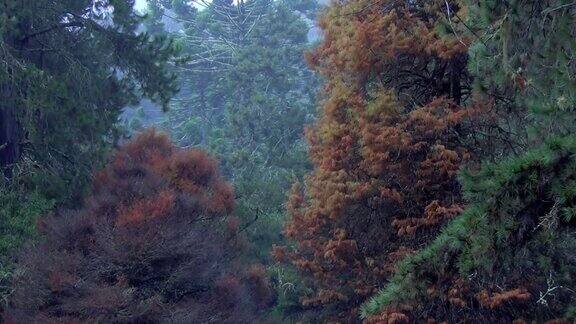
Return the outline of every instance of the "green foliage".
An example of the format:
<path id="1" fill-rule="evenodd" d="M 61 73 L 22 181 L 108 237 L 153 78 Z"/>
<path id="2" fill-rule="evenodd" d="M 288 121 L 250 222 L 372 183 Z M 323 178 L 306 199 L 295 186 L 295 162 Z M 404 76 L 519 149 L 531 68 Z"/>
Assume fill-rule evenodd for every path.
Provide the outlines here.
<path id="1" fill-rule="evenodd" d="M 214 1 L 208 8 L 199 11 L 191 6 L 176 5 L 177 1 L 150 1 L 150 11 L 147 24 L 151 31 L 165 33 L 169 24 L 182 29 L 182 33 L 172 32 L 190 59 L 185 66 L 176 70 L 181 76 L 181 92 L 174 101 L 169 112 L 155 124 L 170 132 L 178 145 L 185 147 L 203 147 L 217 156 L 222 165 L 223 172 L 233 183 L 237 197 L 237 212 L 254 247 L 254 258 L 267 262 L 272 244 L 282 239 L 281 226 L 284 221 L 284 204 L 287 191 L 294 180 L 301 178 L 309 167 L 306 155 L 306 146 L 302 138 L 304 125 L 313 119 L 318 81 L 306 65 L 302 54 L 308 49 L 307 36 L 309 25 L 301 14 L 313 14 L 317 8 L 316 1 L 245 1 L 237 6 L 228 1 Z M 142 120 L 141 125 L 151 124 L 146 119 L 135 116 L 131 120 Z"/>
<path id="2" fill-rule="evenodd" d="M 144 96 L 165 107 L 177 90 L 175 75 L 168 70 L 168 65 L 177 58 L 178 49 L 174 41 L 161 35 L 153 36 L 137 32 L 142 19 L 133 12 L 133 1 L 113 0 L 108 1 L 72 0 L 52 1 L 44 0 L 34 1 L 0 0 L 0 207 L 0 259 L 4 276 L 11 265 L 9 255 L 27 239 L 34 236 L 34 221 L 40 215 L 60 206 L 77 207 L 94 168 L 101 166 L 105 155 L 121 135 L 117 122 L 123 107 L 135 104 Z"/>
<path id="3" fill-rule="evenodd" d="M 487 287 L 490 283 L 503 285 L 504 289 L 519 285 L 526 286 L 534 297 L 545 296 L 528 311 L 514 310 L 518 314 L 537 320 L 566 316 L 576 303 L 576 295 L 572 286 L 576 277 L 576 260 L 572 252 L 576 245 L 576 232 L 574 220 L 563 218 L 560 211 L 576 207 L 576 200 L 572 193 L 576 188 L 576 137 L 551 139 L 543 147 L 531 151 L 520 157 L 510 158 L 500 163 L 484 165 L 478 173 L 466 172 L 462 174 L 463 191 L 470 204 L 465 211 L 443 230 L 432 244 L 402 261 L 391 283 L 362 308 L 363 317 L 378 313 L 382 308 L 393 304 L 418 301 L 419 306 L 426 302 L 426 288 L 438 284 L 440 279 L 447 274 L 453 274 L 463 278 L 473 287 Z M 558 287 L 554 295 L 543 295 L 554 286 Z"/>
<path id="4" fill-rule="evenodd" d="M 168 61 L 178 52 L 171 39 L 135 33 L 141 20 L 133 13 L 130 1 L 97 2 L 94 6 L 91 1 L 43 1 L 25 2 L 10 0 L 1 0 L 2 12 L 0 42 L 0 78 L 1 96 L 0 113 L 4 120 L 0 128 L 1 168 L 8 177 L 18 163 L 26 159 L 27 165 L 41 169 L 44 175 L 29 180 L 44 188 L 53 181 L 51 175 L 67 184 L 50 193 L 60 199 L 77 199 L 77 184 L 85 182 L 94 164 L 100 161 L 103 154 L 118 135 L 115 125 L 122 108 L 127 105 L 136 103 L 141 94 L 165 106 L 176 90 L 175 76 L 167 70 Z"/>
<path id="5" fill-rule="evenodd" d="M 4 188 L 0 192 L 0 202 L 2 206 L 0 213 L 0 217 L 2 221 L 0 228 L 1 235 L 0 244 L 0 255 L 4 256 L 11 252 L 22 244 L 25 238 L 34 236 L 36 232 L 35 229 L 35 222 L 39 216 L 44 214 L 49 211 L 54 207 L 54 200 L 48 200 L 42 195 L 37 192 L 31 192 L 24 200 L 20 193 L 16 191 L 10 191 Z"/>
<path id="6" fill-rule="evenodd" d="M 576 52 L 576 30 L 574 26 L 576 7 L 572 1 L 566 0 L 525 1 L 513 0 L 500 1 L 486 0 L 469 0 L 469 23 L 475 31 L 473 44 L 470 50 L 469 68 L 471 72 L 477 76 L 477 87 L 494 99 L 498 105 L 508 110 L 509 118 L 519 114 L 523 119 L 521 128 L 526 127 L 526 121 L 530 121 L 529 128 L 530 140 L 538 142 L 551 133 L 567 134 L 574 131 L 576 100 L 576 61 L 574 56 Z"/>
<path id="7" fill-rule="evenodd" d="M 25 193 L 21 192 L 19 188 L 9 187 L 0 187 L 0 221 L 0 309 L 3 305 L 7 296 L 11 290 L 9 283 L 13 271 L 12 264 L 11 254 L 25 242 L 25 240 L 36 236 L 36 232 L 35 225 L 38 218 L 52 210 L 55 204 L 54 200 L 46 199 L 44 195 L 36 191 Z"/>
<path id="8" fill-rule="evenodd" d="M 301 308 L 299 299 L 305 292 L 304 284 L 294 271 L 271 265 L 270 252 L 272 246 L 284 240 L 282 231 L 286 216 L 285 203 L 288 189 L 294 181 L 303 177 L 310 167 L 307 156 L 307 147 L 302 137 L 305 125 L 313 120 L 315 113 L 315 104 L 319 83 L 304 61 L 303 53 L 309 48 L 307 37 L 310 21 L 303 17 L 313 18 L 318 8 L 316 1 L 245 1 L 239 6 L 232 5 L 230 1 L 213 1 L 209 7 L 200 11 L 189 6 L 176 6 L 174 1 L 149 1 L 150 9 L 147 22 L 147 29 L 153 33 L 170 34 L 175 37 L 189 59 L 187 64 L 175 70 L 181 77 L 180 92 L 166 115 L 157 119 L 133 114 L 127 122 L 137 122 L 142 126 L 154 124 L 168 131 L 180 147 L 202 147 L 216 156 L 220 162 L 224 174 L 234 186 L 236 197 L 235 213 L 241 221 L 240 227 L 252 248 L 245 258 L 269 265 L 268 271 L 275 284 L 277 299 L 276 305 L 269 315 L 273 321 L 283 321 L 285 316 L 298 318 Z"/>
<path id="9" fill-rule="evenodd" d="M 277 293 L 277 300 L 275 306 L 268 314 L 268 318 L 275 322 L 287 322 L 292 323 L 297 322 L 302 319 L 302 314 L 305 310 L 300 299 L 303 296 L 311 295 L 313 292 L 303 281 L 300 274 L 294 268 L 277 265 L 268 267 L 268 276 L 273 287 Z"/>
<path id="10" fill-rule="evenodd" d="M 328 76 L 338 75 L 337 96 L 323 100 L 332 119 L 341 110 L 350 115 L 317 131 L 326 151 L 311 150 L 318 160 L 326 161 L 319 170 L 339 159 L 353 161 L 349 169 L 324 178 L 292 201 L 318 196 L 322 198 L 310 206 L 314 213 L 298 216 L 303 226 L 292 226 L 285 233 L 306 239 L 292 246 L 284 238 L 286 193 L 293 182 L 302 180 L 311 168 L 302 134 L 305 125 L 315 120 L 319 78 L 307 68 L 302 55 L 309 47 L 307 36 L 320 7 L 317 0 L 212 0 L 205 9 L 198 9 L 188 0 L 149 0 L 145 18 L 133 12 L 133 0 L 0 0 L 0 312 L 7 304 L 8 297 L 18 295 L 15 317 L 31 317 L 50 309 L 55 319 L 67 313 L 59 305 L 79 306 L 82 319 L 101 316 L 102 300 L 111 300 L 109 318 L 162 318 L 184 322 L 232 319 L 247 322 L 261 315 L 274 322 L 303 320 L 305 314 L 332 313 L 347 322 L 357 317 L 357 307 L 378 283 L 389 283 L 361 309 L 364 320 L 377 321 L 434 319 L 447 322 L 576 319 L 576 68 L 576 6 L 573 0 L 503 0 L 423 1 L 332 1 L 333 10 L 319 24 L 327 34 L 321 49 L 329 60 L 313 54 L 308 59 Z M 436 146 L 448 136 L 458 144 L 475 142 L 486 161 L 459 172 L 467 207 L 440 231 L 398 239 L 381 226 L 399 215 L 419 214 L 418 205 L 439 193 L 440 186 L 428 184 L 417 190 L 418 199 L 398 201 L 400 208 L 376 204 L 387 195 L 384 190 L 368 201 L 349 199 L 355 195 L 372 194 L 356 184 L 366 182 L 372 172 L 355 165 L 356 153 L 368 154 L 361 146 L 374 147 L 374 158 L 395 162 L 378 177 L 373 192 L 389 181 L 399 191 L 412 190 L 409 179 L 444 172 L 457 172 L 440 167 L 451 158 L 447 151 L 422 172 L 405 172 L 418 159 L 419 147 L 401 156 L 406 144 L 391 130 L 399 124 L 394 120 L 357 132 L 384 113 L 381 101 L 366 105 L 366 121 L 355 107 L 359 98 L 369 98 L 383 85 L 398 92 L 407 111 L 419 112 L 414 106 L 441 95 L 452 95 L 458 104 L 487 112 L 467 125 L 475 130 L 469 134 L 459 126 L 428 141 L 420 138 L 416 146 Z M 193 230 L 172 219 L 155 240 L 141 240 L 148 227 L 137 228 L 127 237 L 97 206 L 117 206 L 114 194 L 125 195 L 127 202 L 142 194 L 129 213 L 118 205 L 113 212 L 128 219 L 153 215 L 157 204 L 145 205 L 159 190 L 140 190 L 142 184 L 154 189 L 168 184 L 151 174 L 143 178 L 121 159 L 111 164 L 109 191 L 78 212 L 64 213 L 44 223 L 40 218 L 61 207 L 77 209 L 92 175 L 128 128 L 137 131 L 152 124 L 170 132 L 179 147 L 202 147 L 219 158 L 223 175 L 233 184 L 236 196 L 235 211 L 227 198 L 225 219 L 193 223 Z M 295 268 L 272 264 L 269 253 L 273 244 L 288 245 L 287 251 L 304 255 Z M 21 268 L 22 282 L 11 286 L 16 251 L 32 238 L 28 253 L 37 258 Z M 426 113 L 413 115 L 423 123 L 408 124 L 424 134 L 434 133 L 434 120 Z M 460 209 L 460 185 L 451 181 L 442 197 Z M 80 273 L 69 286 L 66 276 L 46 276 L 77 271 L 70 250 L 83 259 Z M 178 199 L 166 194 L 170 208 L 196 208 L 180 202 L 193 200 L 178 189 Z M 243 271 L 240 286 L 234 278 L 240 264 L 255 260 L 267 265 Z M 142 160 L 151 167 L 178 167 L 182 159 L 158 164 L 166 155 Z M 181 303 L 177 310 L 147 304 L 158 296 Z M 265 273 L 276 291 L 275 307 L 265 315 L 257 309 L 271 306 Z M 297 268 L 310 268 L 318 288 L 303 279 Z M 147 255 L 144 268 L 134 263 L 139 243 Z M 158 105 L 168 112 L 152 122 L 148 113 Z M 119 123 L 123 108 L 140 104 L 139 109 Z M 181 171 L 214 164 L 201 158 Z M 218 206 L 217 185 L 204 193 Z M 245 236 L 253 248 L 248 255 L 239 252 Z M 335 265 L 337 251 L 354 261 Z M 338 212 L 344 215 L 342 225 L 328 226 Z M 49 227 L 39 241 L 36 223 Z M 209 281 L 214 294 L 201 301 Z M 355 281 L 363 270 L 370 276 L 366 282 Z M 144 308 L 126 308 L 123 298 Z M 88 290 L 83 304 L 75 293 Z M 355 136 L 375 136 L 363 144 Z M 263 299 L 257 304 L 247 302 L 257 294 Z M 199 179 L 191 179 L 185 188 L 194 188 Z M 91 227 L 90 234 L 98 240 L 82 240 Z M 61 234 L 71 228 L 77 239 Z M 407 18 L 404 23 L 389 23 L 399 17 Z M 346 200 L 337 192 L 346 186 Z M 57 291 L 60 284 L 68 285 L 66 292 Z M 154 256 L 157 241 L 163 252 Z M 107 230 L 94 229 L 109 221 Z M 183 267 L 166 263 L 166 256 Z M 199 271 L 180 271 L 199 265 Z M 144 293 L 133 293 L 140 283 Z M 197 215 L 185 209 L 182 215 Z M 94 314 L 82 314 L 89 307 Z"/>
<path id="11" fill-rule="evenodd" d="M 512 156 L 501 162 L 484 165 L 478 173 L 466 171 L 461 174 L 463 193 L 471 205 L 443 231 L 433 243 L 404 260 L 392 281 L 361 309 L 364 317 L 405 302 L 417 305 L 419 315 L 459 321 L 467 317 L 476 319 L 487 314 L 501 320 L 521 318 L 540 321 L 560 317 L 573 318 L 575 294 L 572 286 L 576 272 L 576 262 L 571 251 L 576 247 L 574 197 L 576 171 L 574 127 L 576 100 L 576 67 L 574 57 L 576 47 L 574 21 L 576 7 L 571 1 L 559 0 L 533 1 L 515 1 L 469 0 L 467 26 L 474 41 L 469 50 L 468 70 L 475 76 L 475 92 L 493 102 L 500 119 L 498 125 L 510 145 L 507 150 Z M 426 293 L 430 287 L 447 291 L 454 278 L 463 278 L 473 293 L 496 286 L 503 290 L 521 287 L 528 289 L 535 305 L 526 309 L 510 307 L 499 310 L 479 309 L 478 305 L 462 309 L 434 308 L 435 300 Z M 428 314 L 421 307 L 425 304 L 438 313 Z M 517 150 L 527 152 L 514 157 Z"/>

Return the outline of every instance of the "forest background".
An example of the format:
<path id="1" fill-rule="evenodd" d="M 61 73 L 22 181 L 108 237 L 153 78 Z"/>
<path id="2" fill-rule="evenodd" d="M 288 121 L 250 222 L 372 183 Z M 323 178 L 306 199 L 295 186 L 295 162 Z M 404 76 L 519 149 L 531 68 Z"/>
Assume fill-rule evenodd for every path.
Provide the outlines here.
<path id="1" fill-rule="evenodd" d="M 312 0 L 215 0 L 211 1 L 157 0 L 34 1 L 0 0 L 0 290 L 2 319 L 8 322 L 241 322 L 339 322 L 343 323 L 462 322 L 570 322 L 576 318 L 576 236 L 576 139 L 573 134 L 576 97 L 576 4 L 569 0 L 432 0 L 428 1 L 362 0 L 319 2 Z"/>

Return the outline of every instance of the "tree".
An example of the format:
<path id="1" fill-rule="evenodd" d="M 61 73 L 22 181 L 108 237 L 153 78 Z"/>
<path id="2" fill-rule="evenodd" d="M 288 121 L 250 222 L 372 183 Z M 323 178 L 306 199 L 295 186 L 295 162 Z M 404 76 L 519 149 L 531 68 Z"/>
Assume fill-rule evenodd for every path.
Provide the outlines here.
<path id="1" fill-rule="evenodd" d="M 272 244 L 282 239 L 279 233 L 285 218 L 284 202 L 292 181 L 301 177 L 309 168 L 303 136 L 304 124 L 312 122 L 315 115 L 314 106 L 318 82 L 304 61 L 303 52 L 308 46 L 306 35 L 309 28 L 299 15 L 284 2 L 267 4 L 251 33 L 249 43 L 236 51 L 234 67 L 224 76 L 225 84 L 222 90 L 226 95 L 223 136 L 219 143 L 214 140 L 212 147 L 224 163 L 239 195 L 238 204 L 245 221 L 252 222 L 255 211 L 261 217 L 247 230 L 257 249 L 257 257 L 267 261 Z"/>
<path id="2" fill-rule="evenodd" d="M 490 322 L 505 321 L 573 321 L 575 296 L 573 286 L 576 264 L 571 252 L 574 245 L 573 194 L 574 150 L 573 119 L 574 95 L 576 88 L 574 81 L 574 62 L 570 58 L 574 50 L 574 22 L 569 17 L 574 16 L 574 6 L 566 1 L 468 1 L 470 36 L 475 40 L 470 49 L 470 72 L 475 75 L 476 92 L 491 99 L 502 118 L 498 122 L 514 124 L 505 135 L 510 144 L 506 160 L 485 165 L 481 170 L 468 170 L 460 176 L 469 205 L 433 242 L 397 265 L 399 269 L 388 285 L 363 307 L 363 314 L 369 321 L 379 322 L 394 318 L 422 321 L 428 319 L 453 322 L 480 321 Z"/>
<path id="3" fill-rule="evenodd" d="M 550 140 L 543 146 L 519 157 L 512 157 L 498 163 L 485 165 L 478 173 L 463 173 L 464 194 L 470 205 L 427 247 L 408 257 L 398 265 L 398 271 L 389 284 L 363 308 L 364 316 L 379 314 L 370 318 L 376 323 L 395 316 L 416 321 L 431 319 L 438 321 L 461 322 L 472 321 L 493 322 L 566 320 L 575 318 L 575 294 L 573 285 L 576 274 L 576 261 L 572 253 L 576 245 L 574 213 L 575 209 L 574 154 L 576 149 L 574 137 Z"/>
<path id="4" fill-rule="evenodd" d="M 86 161 L 97 156 L 103 143 L 108 142 L 121 109 L 128 104 L 134 104 L 139 94 L 143 94 L 165 105 L 176 89 L 173 75 L 166 70 L 167 60 L 173 57 L 175 49 L 167 39 L 152 39 L 149 35 L 135 33 L 140 21 L 132 9 L 133 1 L 60 1 L 56 3 L 45 1 L 30 3 L 8 0 L 3 0 L 0 4 L 3 14 L 1 22 L 2 88 L 2 125 L 0 141 L 2 148 L 0 161 L 4 173 L 9 179 L 14 171 L 14 165 L 22 160 L 24 156 L 43 167 L 65 174 L 65 170 L 84 170 Z"/>
<path id="5" fill-rule="evenodd" d="M 571 2 L 560 0 L 532 1 L 504 1 L 472 0 L 468 2 L 469 13 L 468 20 L 475 40 L 470 49 L 470 71 L 476 75 L 477 91 L 492 97 L 499 110 L 506 112 L 507 118 L 519 120 L 513 130 L 516 136 L 510 136 L 512 140 L 519 138 L 524 147 L 535 146 L 543 143 L 543 139 L 555 134 L 566 135 L 573 132 L 574 118 L 573 112 L 576 102 L 576 64 L 574 59 L 575 45 L 573 41 L 575 33 L 573 19 L 576 9 Z"/>
<path id="6" fill-rule="evenodd" d="M 174 101 L 169 112 L 156 124 L 171 133 L 177 144 L 186 147 L 202 147 L 216 155 L 222 164 L 223 174 L 233 183 L 237 196 L 237 212 L 255 249 L 255 258 L 268 262 L 271 244 L 282 239 L 280 233 L 285 213 L 283 205 L 291 183 L 309 169 L 304 141 L 302 137 L 304 124 L 312 122 L 315 114 L 314 103 L 319 82 L 306 65 L 302 52 L 309 47 L 307 36 L 309 26 L 298 10 L 312 11 L 316 8 L 315 1 L 259 1 L 243 1 L 235 6 L 231 1 L 211 2 L 205 9 L 198 11 L 189 5 L 175 7 L 181 2 L 165 1 L 151 2 L 152 12 L 164 12 L 164 20 L 179 23 L 182 31 L 173 34 L 191 60 L 177 70 L 181 77 L 181 91 Z M 161 16 L 150 17 L 152 25 L 157 24 Z"/>
<path id="7" fill-rule="evenodd" d="M 10 273 L 10 253 L 33 234 L 33 224 L 39 215 L 48 212 L 54 206 L 72 206 L 80 201 L 93 168 L 102 164 L 103 157 L 121 134 L 116 122 L 125 105 L 136 104 L 142 95 L 165 106 L 177 89 L 174 76 L 166 67 L 179 51 L 171 40 L 137 32 L 141 19 L 132 11 L 133 1 L 107 0 L 20 1 L 16 0 L 0 0 L 0 199 L 3 207 L 0 213 L 0 248 L 1 296 L 5 289 L 4 274 Z"/>
<path id="8" fill-rule="evenodd" d="M 14 279 L 14 292 L 3 318 L 9 322 L 157 322 L 161 321 L 192 322 L 252 323 L 256 316 L 271 300 L 263 269 L 257 266 L 248 268 L 237 262 L 243 242 L 238 226 L 238 221 L 232 214 L 234 199 L 232 189 L 220 176 L 216 168 L 216 162 L 202 151 L 178 149 L 170 143 L 167 137 L 151 131 L 141 135 L 114 154 L 107 167 L 96 174 L 92 193 L 81 210 L 62 212 L 41 222 L 42 241 L 25 249 L 18 261 L 18 274 Z"/>
<path id="9" fill-rule="evenodd" d="M 359 321 L 358 307 L 395 273 L 397 262 L 434 238 L 443 224 L 460 213 L 463 207 L 457 173 L 461 166 L 475 160 L 476 144 L 482 141 L 474 136 L 480 112 L 487 111 L 482 102 L 475 102 L 470 96 L 470 77 L 466 69 L 468 40 L 460 35 L 462 26 L 453 24 L 454 16 L 461 8 L 457 2 L 439 2 L 373 1 L 357 0 L 332 5 L 319 22 L 325 34 L 323 43 L 308 56 L 311 64 L 328 80 L 320 120 L 307 132 L 314 169 L 304 186 L 296 185 L 288 207 L 291 218 L 284 232 L 293 242 L 294 246 L 274 247 L 277 260 L 291 262 L 304 276 L 314 293 L 301 299 L 313 315 L 328 320 L 351 322 Z M 453 26 L 449 33 L 442 33 L 442 26 Z"/>

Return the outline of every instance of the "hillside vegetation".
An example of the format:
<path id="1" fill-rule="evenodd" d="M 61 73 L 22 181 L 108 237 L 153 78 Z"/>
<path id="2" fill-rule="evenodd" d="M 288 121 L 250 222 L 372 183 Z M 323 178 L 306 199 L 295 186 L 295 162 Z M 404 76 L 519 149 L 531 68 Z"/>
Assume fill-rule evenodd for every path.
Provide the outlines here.
<path id="1" fill-rule="evenodd" d="M 275 0 L 147 0 L 145 12 L 136 11 L 134 0 L 89 0 L 36 1 L 0 0 L 0 316 L 5 323 L 487 323 L 570 323 L 576 321 L 576 5 L 572 0 Z"/>

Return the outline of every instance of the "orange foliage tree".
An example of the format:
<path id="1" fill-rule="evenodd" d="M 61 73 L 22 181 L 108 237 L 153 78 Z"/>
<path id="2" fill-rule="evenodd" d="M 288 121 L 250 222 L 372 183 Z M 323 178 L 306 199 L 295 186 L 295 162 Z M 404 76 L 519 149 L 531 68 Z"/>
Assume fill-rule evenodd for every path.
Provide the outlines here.
<path id="1" fill-rule="evenodd" d="M 344 322 L 359 322 L 358 307 L 394 274 L 397 262 L 435 237 L 440 226 L 463 210 L 460 189 L 456 176 L 462 164 L 473 159 L 475 138 L 472 127 L 483 105 L 470 103 L 470 78 L 466 71 L 468 39 L 461 37 L 457 18 L 465 14 L 457 1 L 351 0 L 333 4 L 319 21 L 325 36 L 323 43 L 308 57 L 310 64 L 327 79 L 321 118 L 307 132 L 314 169 L 304 185 L 296 185 L 289 200 L 288 208 L 291 219 L 285 229 L 285 235 L 295 243 L 290 246 L 275 246 L 273 253 L 278 261 L 292 263 L 304 276 L 313 293 L 302 298 L 302 305 L 330 320 Z M 403 314 L 392 312 L 392 318 Z M 443 27 L 450 32 L 443 35 Z"/>
<path id="2" fill-rule="evenodd" d="M 143 134 L 117 151 L 106 169 L 96 174 L 93 191 L 82 210 L 66 212 L 50 218 L 38 225 L 45 238 L 39 243 L 24 250 L 18 264 L 19 270 L 14 283 L 15 290 L 3 318 L 8 322 L 27 323 L 140 322 L 223 322 L 250 323 L 271 300 L 263 269 L 257 266 L 244 268 L 238 258 L 244 244 L 238 230 L 239 222 L 232 215 L 234 196 L 231 187 L 220 177 L 214 160 L 201 151 L 178 149 L 171 144 L 168 138 L 152 131 Z"/>

